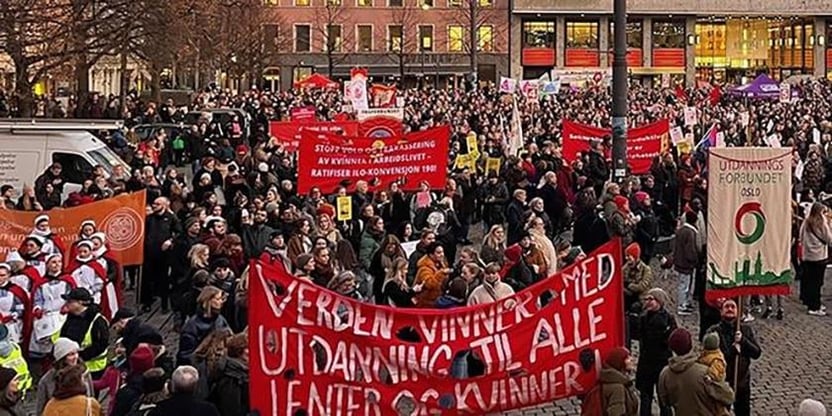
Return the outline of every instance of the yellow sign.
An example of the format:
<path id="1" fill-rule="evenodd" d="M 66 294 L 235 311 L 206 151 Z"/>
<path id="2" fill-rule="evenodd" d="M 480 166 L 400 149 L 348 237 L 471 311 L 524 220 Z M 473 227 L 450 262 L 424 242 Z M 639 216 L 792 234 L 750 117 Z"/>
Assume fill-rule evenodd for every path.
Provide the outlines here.
<path id="1" fill-rule="evenodd" d="M 466 154 L 462 155 L 458 155 L 455 160 L 455 164 L 454 169 L 459 170 L 466 168 L 472 170 L 476 170 L 476 163 L 478 158 L 471 154 Z"/>
<path id="2" fill-rule="evenodd" d="M 467 146 L 468 150 L 468 153 L 475 154 L 479 154 L 477 138 L 477 134 L 473 132 L 470 132 L 466 137 Z"/>
<path id="3" fill-rule="evenodd" d="M 492 158 L 490 157 L 486 159 L 485 168 L 485 174 L 488 175 L 492 170 L 498 174 L 500 173 L 501 163 L 501 158 Z"/>
<path id="4" fill-rule="evenodd" d="M 337 211 L 337 221 L 348 221 L 352 219 L 352 201 L 351 197 L 347 196 L 341 196 L 336 199 Z"/>

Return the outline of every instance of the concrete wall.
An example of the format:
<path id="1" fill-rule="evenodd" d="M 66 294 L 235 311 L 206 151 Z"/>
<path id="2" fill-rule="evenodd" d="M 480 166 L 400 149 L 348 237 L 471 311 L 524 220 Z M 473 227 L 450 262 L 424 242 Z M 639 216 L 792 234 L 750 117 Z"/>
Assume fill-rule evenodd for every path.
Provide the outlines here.
<path id="1" fill-rule="evenodd" d="M 628 0 L 627 5 L 628 13 L 641 13 L 664 14 L 673 13 L 706 15 L 710 14 L 721 15 L 787 15 L 791 16 L 800 15 L 824 15 L 832 12 L 832 0 L 736 0 L 732 1 L 718 0 Z M 612 13 L 612 0 L 558 0 L 554 2 L 550 0 L 514 0 L 515 11 L 548 11 L 586 13 L 601 12 Z"/>

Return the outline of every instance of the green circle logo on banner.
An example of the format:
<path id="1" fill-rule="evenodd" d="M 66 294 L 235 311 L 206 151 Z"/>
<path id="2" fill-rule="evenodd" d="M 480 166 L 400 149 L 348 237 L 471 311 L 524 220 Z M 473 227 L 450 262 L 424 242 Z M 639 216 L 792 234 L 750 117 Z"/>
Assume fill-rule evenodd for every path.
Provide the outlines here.
<path id="1" fill-rule="evenodd" d="M 752 244 L 759 240 L 763 235 L 765 231 L 766 219 L 759 202 L 748 202 L 739 207 L 735 217 L 735 229 L 734 231 L 737 238 L 741 243 L 748 245 Z M 745 233 L 742 226 L 743 220 L 747 214 L 754 217 L 755 223 L 753 230 L 749 233 Z"/>

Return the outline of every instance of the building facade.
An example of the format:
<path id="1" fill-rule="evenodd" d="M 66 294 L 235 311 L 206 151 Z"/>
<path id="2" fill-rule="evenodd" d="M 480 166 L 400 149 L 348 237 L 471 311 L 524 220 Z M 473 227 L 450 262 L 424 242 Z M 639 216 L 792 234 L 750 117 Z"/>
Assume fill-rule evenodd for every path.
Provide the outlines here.
<path id="1" fill-rule="evenodd" d="M 354 66 L 367 67 L 374 81 L 395 81 L 404 76 L 401 81 L 407 85 L 429 83 L 439 87 L 455 85 L 471 75 L 471 44 L 476 48 L 476 70 L 479 81 L 493 80 L 508 74 L 509 0 L 266 0 L 268 17 L 264 26 L 265 44 L 272 48 L 262 79 L 265 89 L 290 88 L 294 82 L 314 72 L 330 75 L 333 79 L 346 79 Z"/>
<path id="2" fill-rule="evenodd" d="M 722 0 L 628 0 L 627 57 L 628 69 L 632 77 L 648 82 L 674 81 L 691 85 L 698 81 L 711 82 L 740 82 L 760 71 L 768 71 L 775 79 L 784 79 L 794 75 L 826 76 L 832 67 L 832 49 L 827 41 L 831 34 L 832 11 L 827 0 L 748 0 L 740 3 Z M 511 16 L 510 73 L 515 78 L 536 78 L 551 70 L 598 71 L 612 66 L 613 31 L 612 16 L 612 0 L 515 0 Z"/>

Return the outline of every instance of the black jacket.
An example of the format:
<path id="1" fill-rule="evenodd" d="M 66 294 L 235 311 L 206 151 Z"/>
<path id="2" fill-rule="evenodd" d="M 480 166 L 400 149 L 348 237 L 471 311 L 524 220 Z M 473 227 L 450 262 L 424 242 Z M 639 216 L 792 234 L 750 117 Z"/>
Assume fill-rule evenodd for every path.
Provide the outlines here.
<path id="1" fill-rule="evenodd" d="M 211 318 L 205 317 L 201 310 L 197 314 L 190 318 L 183 327 L 180 335 L 179 348 L 177 355 L 177 365 L 191 365 L 194 352 L 201 342 L 214 330 L 226 328 L 229 326 L 225 318 L 221 315 L 212 316 Z"/>
<path id="2" fill-rule="evenodd" d="M 163 345 L 164 341 L 163 337 L 159 331 L 153 326 L 145 324 L 138 318 L 132 318 L 127 323 L 121 333 L 122 339 L 122 344 L 125 348 L 128 358 L 140 343 L 147 343 L 153 345 Z"/>
<path id="3" fill-rule="evenodd" d="M 761 348 L 756 340 L 753 329 L 749 326 L 745 324 L 740 324 L 740 331 L 742 334 L 742 340 L 740 344 L 740 354 L 733 346 L 736 329 L 736 322 L 731 322 L 723 320 L 718 324 L 713 326 L 708 329 L 707 333 L 715 332 L 718 333 L 720 340 L 720 349 L 724 356 L 726 364 L 726 379 L 732 386 L 737 394 L 740 391 L 749 391 L 751 378 L 750 369 L 751 360 L 759 359 L 762 353 Z M 733 385 L 735 376 L 734 375 L 736 366 L 735 363 L 738 356 L 739 358 L 738 381 L 736 386 Z"/>
<path id="4" fill-rule="evenodd" d="M 150 412 L 149 416 L 170 416 L 174 415 L 181 416 L 221 416 L 217 409 L 213 404 L 197 399 L 190 395 L 184 394 L 175 394 L 170 398 L 159 402 L 154 410 Z"/>
<path id="5" fill-rule="evenodd" d="M 190 269 L 190 262 L 188 254 L 193 245 L 200 242 L 199 236 L 190 237 L 187 232 L 181 234 L 174 240 L 174 244 L 170 251 L 170 256 L 171 276 L 175 284 L 182 284 L 184 280 L 188 277 Z"/>
<path id="6" fill-rule="evenodd" d="M 158 262 L 159 257 L 163 257 L 162 244 L 167 240 L 172 238 L 181 233 L 181 226 L 177 217 L 172 212 L 167 212 L 160 214 L 152 214 L 147 216 L 146 221 L 145 244 L 144 253 L 145 259 L 154 262 Z"/>
<path id="7" fill-rule="evenodd" d="M 258 258 L 264 249 L 269 243 L 271 234 L 276 230 L 265 224 L 255 224 L 253 225 L 242 225 L 242 237 L 244 251 L 247 259 Z"/>
<path id="8" fill-rule="evenodd" d="M 672 352 L 668 345 L 668 339 L 673 330 L 678 327 L 674 317 L 665 308 L 653 312 L 647 311 L 640 317 L 639 326 L 640 343 L 639 358 L 636 376 L 636 386 L 643 391 L 656 383 L 662 370 L 667 364 Z"/>
<path id="9" fill-rule="evenodd" d="M 115 403 L 111 416 L 127 416 L 134 405 L 141 398 L 143 377 L 139 374 L 132 374 L 127 377 L 125 385 L 118 390 L 115 397 Z"/>
<path id="10" fill-rule="evenodd" d="M 61 328 L 60 335 L 61 337 L 70 339 L 81 345 L 86 334 L 92 324 L 92 344 L 78 353 L 83 361 L 90 361 L 103 353 L 107 350 L 109 343 L 109 325 L 106 319 L 103 315 L 95 319 L 100 310 L 99 305 L 90 305 L 85 312 L 77 316 L 69 313 L 65 322 Z"/>
<path id="11" fill-rule="evenodd" d="M 506 218 L 508 226 L 507 233 L 507 245 L 511 245 L 520 241 L 520 237 L 525 227 L 525 223 L 524 218 L 525 208 L 521 202 L 516 199 L 513 199 L 508 205 L 506 209 Z"/>
<path id="12" fill-rule="evenodd" d="M 223 358 L 217 364 L 217 373 L 220 374 L 219 378 L 214 382 L 209 399 L 217 408 L 221 416 L 244 416 L 248 414 L 249 410 L 249 368 L 247 364 L 238 359 L 228 358 Z"/>

